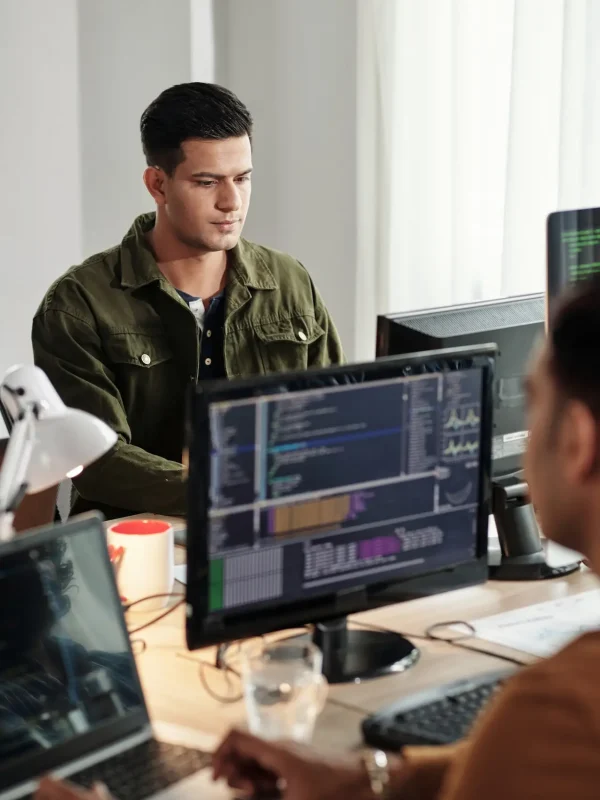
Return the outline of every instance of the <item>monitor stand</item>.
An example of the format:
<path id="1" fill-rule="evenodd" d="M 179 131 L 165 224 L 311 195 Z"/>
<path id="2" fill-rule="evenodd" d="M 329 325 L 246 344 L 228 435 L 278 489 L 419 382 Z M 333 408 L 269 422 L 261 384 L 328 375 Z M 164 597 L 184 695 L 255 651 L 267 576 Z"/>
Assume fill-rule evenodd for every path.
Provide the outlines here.
<path id="1" fill-rule="evenodd" d="M 314 625 L 312 633 L 306 635 L 323 652 L 323 674 L 330 684 L 357 682 L 395 672 L 400 672 L 410 668 L 418 659 L 421 651 L 400 634 L 380 630 L 348 628 L 347 618 L 343 617 L 335 620 Z"/>
<path id="2" fill-rule="evenodd" d="M 527 483 L 509 477 L 505 479 L 497 479 L 492 485 L 492 507 L 500 544 L 500 550 L 490 550 L 488 554 L 489 577 L 496 580 L 538 580 L 563 576 L 579 569 L 581 562 L 570 550 L 560 554 L 553 552 L 552 543 L 543 544 L 533 507 L 529 500 Z"/>

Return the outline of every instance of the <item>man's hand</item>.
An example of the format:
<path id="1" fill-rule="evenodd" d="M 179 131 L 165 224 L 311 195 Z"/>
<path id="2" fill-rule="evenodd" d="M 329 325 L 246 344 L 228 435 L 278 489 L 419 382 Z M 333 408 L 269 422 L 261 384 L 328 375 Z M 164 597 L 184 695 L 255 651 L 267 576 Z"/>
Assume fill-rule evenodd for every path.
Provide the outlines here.
<path id="1" fill-rule="evenodd" d="M 232 731 L 221 744 L 213 756 L 213 780 L 222 778 L 233 788 L 251 795 L 269 794 L 279 791 L 284 800 L 373 800 L 370 784 L 365 768 L 358 759 L 343 761 L 326 760 L 315 751 L 294 744 L 267 742 L 241 731 Z"/>
<path id="2" fill-rule="evenodd" d="M 35 795 L 35 800 L 113 800 L 107 788 L 102 784 L 97 784 L 90 790 L 84 789 L 66 781 L 57 780 L 50 777 L 46 777 L 41 780 Z"/>

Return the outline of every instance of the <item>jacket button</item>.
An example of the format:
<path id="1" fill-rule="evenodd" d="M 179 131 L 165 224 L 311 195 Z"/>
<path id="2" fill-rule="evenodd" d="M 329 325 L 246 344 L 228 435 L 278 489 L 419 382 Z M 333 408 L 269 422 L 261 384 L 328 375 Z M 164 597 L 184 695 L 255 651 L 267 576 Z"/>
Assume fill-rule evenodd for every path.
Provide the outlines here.
<path id="1" fill-rule="evenodd" d="M 151 357 L 147 354 L 145 353 L 140 356 L 141 360 L 144 365 L 149 365 L 151 362 Z"/>
<path id="2" fill-rule="evenodd" d="M 305 332 L 301 330 L 299 330 L 297 334 L 299 339 L 302 341 L 306 341 L 307 340 L 307 336 Z"/>

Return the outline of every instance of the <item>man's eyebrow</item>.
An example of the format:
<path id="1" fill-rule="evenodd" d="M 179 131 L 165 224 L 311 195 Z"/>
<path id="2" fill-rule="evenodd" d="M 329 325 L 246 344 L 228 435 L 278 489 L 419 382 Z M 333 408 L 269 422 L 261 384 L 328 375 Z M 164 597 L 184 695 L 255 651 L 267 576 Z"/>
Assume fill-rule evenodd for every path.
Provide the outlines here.
<path id="1" fill-rule="evenodd" d="M 207 178 L 219 180 L 225 178 L 226 176 L 219 174 L 208 172 L 198 172 L 191 175 L 192 178 Z M 236 177 L 246 176 L 252 172 L 252 168 L 250 168 L 236 175 Z"/>

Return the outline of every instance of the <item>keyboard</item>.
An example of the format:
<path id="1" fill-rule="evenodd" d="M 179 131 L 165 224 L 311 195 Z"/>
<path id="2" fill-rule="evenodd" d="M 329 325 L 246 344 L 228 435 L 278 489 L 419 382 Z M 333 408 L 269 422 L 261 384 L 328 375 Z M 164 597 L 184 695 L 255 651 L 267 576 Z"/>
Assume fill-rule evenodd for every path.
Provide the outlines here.
<path id="1" fill-rule="evenodd" d="M 70 776 L 68 780 L 90 789 L 95 782 L 104 782 L 112 795 L 119 800 L 143 800 L 159 792 L 207 767 L 211 762 L 210 754 L 181 746 L 150 740 Z"/>
<path id="2" fill-rule="evenodd" d="M 477 716 L 506 679 L 515 673 L 515 669 L 506 669 L 469 679 L 446 684 L 404 698 L 362 721 L 362 731 L 366 743 L 373 747 L 390 751 L 398 751 L 405 745 L 437 745 L 453 743 L 467 735 Z"/>

